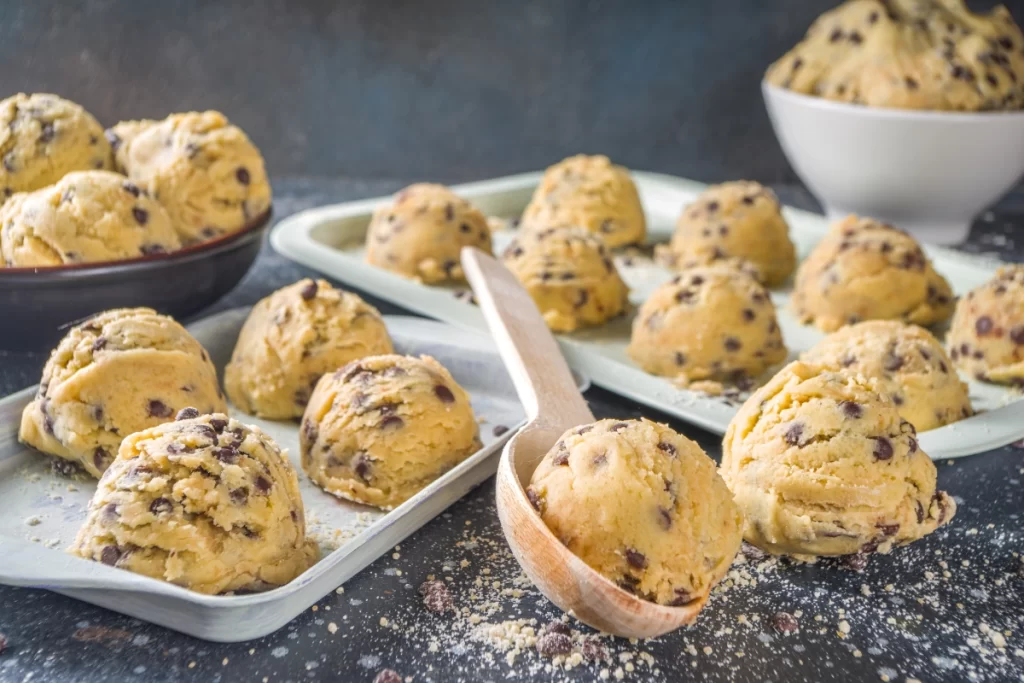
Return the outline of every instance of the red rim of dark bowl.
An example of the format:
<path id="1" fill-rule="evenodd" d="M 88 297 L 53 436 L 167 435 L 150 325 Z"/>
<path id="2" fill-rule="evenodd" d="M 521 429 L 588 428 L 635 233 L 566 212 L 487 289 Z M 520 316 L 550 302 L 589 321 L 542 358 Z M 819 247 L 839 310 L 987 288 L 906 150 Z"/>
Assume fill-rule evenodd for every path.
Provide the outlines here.
<path id="1" fill-rule="evenodd" d="M 26 276 L 53 275 L 63 273 L 82 275 L 144 267 L 157 263 L 172 262 L 185 259 L 207 251 L 215 251 L 262 229 L 268 224 L 274 209 L 270 207 L 260 215 L 244 224 L 242 228 L 213 239 L 191 245 L 175 251 L 148 255 L 130 259 L 52 266 L 26 267 L 0 267 L 0 279 L 10 276 Z"/>

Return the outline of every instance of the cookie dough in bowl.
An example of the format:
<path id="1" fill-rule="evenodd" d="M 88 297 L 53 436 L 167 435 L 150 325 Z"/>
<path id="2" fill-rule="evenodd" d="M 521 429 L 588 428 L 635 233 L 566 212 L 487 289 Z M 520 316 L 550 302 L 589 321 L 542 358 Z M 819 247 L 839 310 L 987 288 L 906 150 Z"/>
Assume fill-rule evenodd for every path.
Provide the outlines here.
<path id="1" fill-rule="evenodd" d="M 270 419 L 301 418 L 314 387 L 322 375 L 336 370 L 349 362 L 366 356 L 392 353 L 392 342 L 379 312 L 355 294 L 336 289 L 324 280 L 305 279 L 275 292 L 256 304 L 241 330 L 230 361 L 224 371 L 224 387 L 233 404 L 247 413 Z"/>
<path id="2" fill-rule="evenodd" d="M 364 358 L 320 379 L 307 407 L 300 431 L 302 466 L 312 481 L 334 496 L 391 510 L 481 448 L 477 423 L 468 395 L 445 368 L 428 356 L 381 355 Z"/>
<path id="3" fill-rule="evenodd" d="M 832 372 L 822 367 L 797 361 L 787 366 L 748 399 L 731 422 L 724 437 L 721 472 L 744 515 L 744 539 L 768 552 L 806 558 L 889 551 L 895 546 L 911 543 L 951 520 L 957 507 L 950 495 L 936 489 L 936 467 L 919 447 L 913 425 L 901 418 L 895 404 L 860 375 Z"/>
<path id="4" fill-rule="evenodd" d="M 958 302 L 947 338 L 950 354 L 958 368 L 979 380 L 1024 387 L 1024 265 L 1015 264 L 1001 267 L 991 281 L 970 292 Z"/>
<path id="5" fill-rule="evenodd" d="M 178 409 L 196 405 L 204 412 L 223 412 L 227 409 L 218 385 L 216 371 L 202 346 L 179 323 L 148 308 L 109 310 L 71 329 L 53 352 L 45 365 L 36 398 L 24 408 L 19 434 L 19 441 L 61 459 L 59 468 L 68 473 L 80 468 L 99 478 L 114 459 L 122 440 L 128 435 L 173 420 Z"/>
<path id="6" fill-rule="evenodd" d="M 126 436 L 117 457 L 103 477 L 89 507 L 88 516 L 69 552 L 75 555 L 168 582 L 205 594 L 260 591 L 287 584 L 316 562 L 320 551 L 306 536 L 304 508 L 295 471 L 276 443 L 257 428 L 249 427 L 221 413 L 203 415 L 189 406 L 179 412 L 175 421 Z"/>
<path id="7" fill-rule="evenodd" d="M 672 606 L 703 604 L 715 584 L 726 574 L 740 545 L 742 518 L 713 462 L 696 443 L 665 426 L 645 419 L 623 421 L 606 419 L 566 431 L 534 471 L 526 494 L 549 529 L 567 548 L 592 568 L 627 591 L 652 602 Z"/>

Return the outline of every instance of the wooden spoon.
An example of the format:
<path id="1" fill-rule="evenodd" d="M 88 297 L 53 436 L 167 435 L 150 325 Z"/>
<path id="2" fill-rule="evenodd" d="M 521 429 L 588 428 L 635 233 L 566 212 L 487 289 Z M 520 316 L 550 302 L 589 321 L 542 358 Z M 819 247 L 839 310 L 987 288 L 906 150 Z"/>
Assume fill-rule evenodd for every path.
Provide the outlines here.
<path id="1" fill-rule="evenodd" d="M 495 259 L 474 248 L 465 247 L 460 260 L 525 410 L 528 422 L 504 447 L 497 473 L 496 500 L 501 525 L 512 552 L 529 578 L 546 597 L 572 616 L 595 628 L 618 636 L 642 638 L 658 636 L 693 621 L 708 598 L 707 594 L 682 607 L 669 607 L 650 602 L 625 591 L 580 560 L 552 534 L 526 496 L 525 489 L 540 461 L 565 431 L 572 427 L 595 421 L 555 341 L 529 295 L 514 276 Z"/>

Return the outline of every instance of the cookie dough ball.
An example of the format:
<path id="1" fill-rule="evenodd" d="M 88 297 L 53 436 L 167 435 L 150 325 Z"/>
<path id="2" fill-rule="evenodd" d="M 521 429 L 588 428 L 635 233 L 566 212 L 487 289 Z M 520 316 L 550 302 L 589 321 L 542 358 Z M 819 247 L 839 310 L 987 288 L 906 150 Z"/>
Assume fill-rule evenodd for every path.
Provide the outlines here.
<path id="1" fill-rule="evenodd" d="M 969 416 L 973 413 L 966 385 L 960 381 L 951 361 L 938 341 L 930 332 L 916 325 L 908 325 L 895 321 L 868 321 L 843 328 L 831 334 L 802 356 L 802 360 L 825 367 L 832 371 L 858 374 L 876 380 L 876 389 L 892 399 L 902 418 L 910 422 L 918 432 L 936 428 Z"/>
<path id="2" fill-rule="evenodd" d="M 261 153 L 241 129 L 231 124 L 223 114 L 215 111 L 174 114 L 160 121 L 130 121 L 117 124 L 107 132 L 114 149 L 117 168 L 165 206 L 184 244 L 192 244 L 237 231 L 267 212 L 271 204 L 271 191 Z"/>
<path id="3" fill-rule="evenodd" d="M 92 169 L 112 169 L 113 163 L 110 145 L 104 136 L 103 128 L 92 115 L 75 103 L 51 94 L 27 94 L 21 93 L 0 101 L 0 190 L 0 202 L 14 193 L 32 191 L 55 183 L 69 172 Z"/>
<path id="4" fill-rule="evenodd" d="M 393 509 L 482 447 L 469 397 L 442 365 L 428 356 L 415 357 L 384 355 L 360 359 L 321 379 L 312 396 L 303 419 L 300 437 L 303 467 L 312 481 L 336 496 L 385 509 Z"/>
<path id="5" fill-rule="evenodd" d="M 318 560 L 318 548 L 306 538 L 304 510 L 295 471 L 276 443 L 266 434 L 219 413 L 201 416 L 193 407 L 178 412 L 178 420 L 127 436 L 89 504 L 88 516 L 69 552 L 78 556 L 168 582 L 205 594 L 265 590 L 287 584 Z"/>
<path id="6" fill-rule="evenodd" d="M 974 14 L 959 0 L 852 0 L 822 15 L 810 28 L 804 40 L 767 70 L 767 82 L 793 91 L 845 102 L 901 109 L 969 111 L 1022 108 L 1024 101 L 1024 37 L 1005 7 L 999 6 L 987 14 Z"/>
<path id="7" fill-rule="evenodd" d="M 864 378 L 848 373 L 838 373 L 798 361 L 787 366 L 748 399 L 729 425 L 723 443 L 722 474 L 745 518 L 744 539 L 766 551 L 805 558 L 888 551 L 893 547 L 915 541 L 951 520 L 956 510 L 955 501 L 944 492 L 936 490 L 936 467 L 918 445 L 913 426 L 899 415 L 895 405 Z"/>
<path id="8" fill-rule="evenodd" d="M 785 360 L 787 353 L 777 321 L 775 308 L 766 289 L 749 275 L 723 265 L 690 268 L 655 290 L 642 306 L 634 321 L 628 353 L 637 364 L 649 373 L 688 381 L 707 380 L 735 382 L 758 375 L 770 366 Z"/>
<path id="9" fill-rule="evenodd" d="M 681 269 L 723 261 L 735 260 L 747 265 L 757 273 L 758 279 L 770 287 L 779 285 L 791 275 L 796 265 L 796 253 L 777 199 L 772 191 L 752 181 L 737 181 L 710 187 L 692 204 L 685 208 L 678 220 L 670 245 L 658 247 L 659 259 L 671 267 Z"/>
<path id="10" fill-rule="evenodd" d="M 512 240 L 502 256 L 504 264 L 521 282 L 536 304 L 548 326 L 556 332 L 570 332 L 582 327 L 601 324 L 622 313 L 628 307 L 628 288 L 616 269 L 606 247 L 598 237 L 580 228 L 551 228 L 524 232 Z"/>
<path id="11" fill-rule="evenodd" d="M 704 604 L 713 586 L 725 575 L 739 547 L 742 521 L 738 510 L 713 461 L 695 443 L 664 425 L 646 420 L 605 420 L 567 430 L 533 473 L 527 494 L 552 533 L 585 563 L 622 588 L 652 602 L 668 605 Z"/>
<path id="12" fill-rule="evenodd" d="M 0 208 L 0 251 L 7 266 L 33 267 L 120 260 L 173 251 L 181 247 L 181 243 L 165 209 L 125 177 L 109 171 L 83 171 L 70 173 L 53 185 L 30 193 L 17 195 Z"/>
<path id="13" fill-rule="evenodd" d="M 1024 386 L 1024 265 L 1008 265 L 1000 268 L 992 280 L 970 292 L 958 302 L 947 339 L 952 359 L 961 370 L 980 380 L 1009 385 Z"/>
<path id="14" fill-rule="evenodd" d="M 522 229 L 560 227 L 581 227 L 601 237 L 608 246 L 613 248 L 643 242 L 646 234 L 646 221 L 638 193 L 627 169 L 613 164 L 604 156 L 577 155 L 566 159 L 547 169 L 522 217 Z"/>
<path id="15" fill-rule="evenodd" d="M 225 412 L 225 402 L 218 385 L 216 371 L 202 346 L 177 322 L 148 308 L 109 310 L 71 329 L 53 352 L 45 365 L 36 398 L 23 409 L 19 440 L 43 452 L 71 462 L 61 468 L 70 471 L 77 465 L 95 477 L 100 477 L 112 461 L 122 440 L 128 435 L 174 419 L 177 410 L 195 405 L 205 412 Z"/>
<path id="16" fill-rule="evenodd" d="M 301 417 L 314 387 L 321 376 L 365 356 L 393 353 L 392 343 L 379 312 L 354 294 L 335 289 L 327 281 L 307 279 L 279 290 L 255 305 L 241 331 L 230 362 L 225 368 L 224 387 L 233 404 L 247 413 L 270 419 L 285 419 Z"/>
<path id="17" fill-rule="evenodd" d="M 794 310 L 802 322 L 814 324 L 828 333 L 845 325 L 872 319 L 893 319 L 925 326 L 944 321 L 952 314 L 954 300 L 948 283 L 934 268 L 918 243 L 909 235 L 887 224 L 851 215 L 835 224 L 799 268 L 792 297 Z"/>

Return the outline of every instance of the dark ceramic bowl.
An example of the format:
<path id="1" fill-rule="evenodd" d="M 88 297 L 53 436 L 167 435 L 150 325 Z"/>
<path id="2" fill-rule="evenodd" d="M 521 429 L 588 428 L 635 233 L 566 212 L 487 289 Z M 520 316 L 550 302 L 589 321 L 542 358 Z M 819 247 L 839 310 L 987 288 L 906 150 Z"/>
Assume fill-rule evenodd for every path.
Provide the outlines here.
<path id="1" fill-rule="evenodd" d="M 271 215 L 270 209 L 237 232 L 174 252 L 121 261 L 35 268 L 0 268 L 0 349 L 47 351 L 55 346 L 73 324 L 103 310 L 127 307 L 148 307 L 177 318 L 185 317 L 217 301 L 238 283 L 251 267 L 259 252 Z"/>

